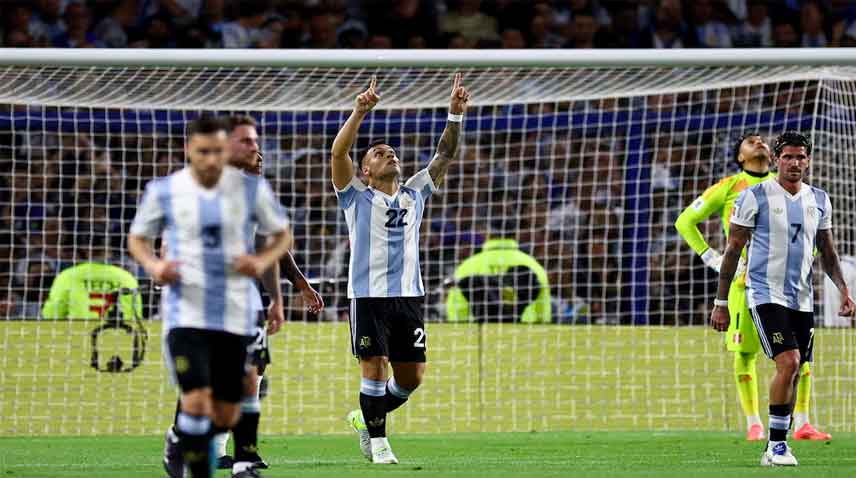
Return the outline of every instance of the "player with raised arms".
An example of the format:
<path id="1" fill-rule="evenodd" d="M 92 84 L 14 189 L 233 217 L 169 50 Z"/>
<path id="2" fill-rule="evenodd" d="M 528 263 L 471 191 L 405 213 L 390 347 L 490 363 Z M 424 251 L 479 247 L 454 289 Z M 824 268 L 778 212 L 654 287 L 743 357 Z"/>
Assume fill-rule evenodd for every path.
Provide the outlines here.
<path id="1" fill-rule="evenodd" d="M 332 180 L 340 207 L 345 213 L 351 247 L 348 288 L 352 352 L 359 358 L 362 375 L 359 398 L 360 408 L 348 414 L 348 422 L 359 434 L 362 454 L 377 464 L 398 464 L 386 436 L 386 415 L 405 403 L 422 381 L 426 358 L 426 334 L 423 313 L 424 290 L 419 264 L 419 232 L 426 201 L 442 182 L 450 163 L 457 158 L 463 117 L 470 97 L 458 73 L 453 79 L 448 120 L 439 142 L 436 153 L 429 165 L 401 185 L 401 165 L 394 149 L 384 141 L 373 141 L 360 159 L 361 179 L 355 175 L 355 168 L 349 153 L 355 141 L 361 122 L 380 100 L 376 78 L 372 78 L 369 88 L 357 97 L 353 111 L 337 135 L 332 146 Z M 388 369 L 391 363 L 394 375 L 389 378 Z"/>
<path id="2" fill-rule="evenodd" d="M 771 150 L 759 133 L 748 133 L 739 138 L 734 149 L 734 160 L 741 169 L 740 173 L 728 176 L 709 188 L 681 213 L 674 225 L 682 237 L 710 268 L 719 273 L 723 256 L 706 242 L 697 225 L 718 213 L 726 239 L 729 235 L 730 217 L 734 203 L 740 193 L 747 188 L 776 177 L 770 170 Z M 745 250 L 738 265 L 735 279 L 729 291 L 729 306 L 730 320 L 725 339 L 727 351 L 734 352 L 734 374 L 739 400 L 747 422 L 746 439 L 750 441 L 764 440 L 765 436 L 760 417 L 756 360 L 761 345 L 746 302 Z M 811 390 L 811 371 L 809 362 L 805 362 L 801 367 L 794 412 L 794 439 L 829 440 L 831 435 L 817 430 L 809 421 L 809 409 Z"/>
<path id="3" fill-rule="evenodd" d="M 271 360 L 266 331 L 264 325 L 266 316 L 268 322 L 284 322 L 283 299 L 280 284 L 280 264 L 276 261 L 272 267 L 264 272 L 259 279 L 271 299 L 266 312 L 263 308 L 260 293 L 253 294 L 253 302 L 259 314 L 258 326 L 254 334 L 255 338 L 248 348 L 250 366 L 244 381 L 244 396 L 241 402 L 241 419 L 233 430 L 235 454 L 234 458 L 226 453 L 229 433 L 218 433 L 214 438 L 218 469 L 232 469 L 233 476 L 238 477 L 252 472 L 247 470 L 251 468 L 266 469 L 269 465 L 258 455 L 258 430 L 260 415 L 260 393 L 264 373 Z M 261 175 L 263 158 L 259 149 L 257 125 L 251 116 L 231 116 L 225 119 L 228 132 L 229 164 L 246 174 Z M 301 294 L 308 310 L 313 313 L 319 313 L 324 307 L 323 299 L 311 286 L 297 265 L 291 253 L 287 252 L 282 259 L 285 276 Z M 183 478 L 183 462 L 181 458 L 174 424 L 167 430 L 164 457 L 164 465 L 169 478 Z M 255 247 L 259 249 L 264 247 L 267 238 L 256 234 Z"/>
<path id="4" fill-rule="evenodd" d="M 775 361 L 776 371 L 770 386 L 769 401 L 769 440 L 761 459 L 762 466 L 794 466 L 798 463 L 786 441 L 801 364 L 812 361 L 814 333 L 812 267 L 816 244 L 824 271 L 837 287 L 841 297 L 840 316 L 852 316 L 856 309 L 842 274 L 832 235 L 832 208 L 829 196 L 824 190 L 802 182 L 811 160 L 812 146 L 808 138 L 797 132 L 786 132 L 777 138 L 774 148 L 778 171 L 777 178 L 750 187 L 741 192 L 732 209 L 728 242 L 722 261 L 717 293 L 711 317 L 712 326 L 719 331 L 727 330 L 729 323 L 730 289 L 744 248 L 749 243 L 746 288 L 746 299 L 765 354 Z"/>
<path id="5" fill-rule="evenodd" d="M 191 165 L 171 175 L 150 181 L 132 224 L 128 240 L 129 251 L 155 281 L 164 285 L 161 308 L 167 361 L 181 392 L 181 409 L 175 425 L 183 460 L 193 478 L 207 478 L 213 475 L 212 438 L 215 433 L 233 428 L 240 416 L 247 362 L 247 348 L 257 327 L 258 311 L 253 302 L 253 294 L 258 294 L 254 282 L 289 250 L 292 238 L 288 220 L 267 182 L 259 176 L 245 174 L 227 165 L 228 153 L 226 126 L 221 119 L 204 117 L 189 123 L 185 151 Z M 154 254 L 152 241 L 162 235 L 165 239 L 167 257 L 160 258 Z M 256 230 L 269 238 L 266 247 L 253 254 L 252 247 Z M 282 325 L 281 319 L 268 322 L 268 333 L 276 333 Z"/>

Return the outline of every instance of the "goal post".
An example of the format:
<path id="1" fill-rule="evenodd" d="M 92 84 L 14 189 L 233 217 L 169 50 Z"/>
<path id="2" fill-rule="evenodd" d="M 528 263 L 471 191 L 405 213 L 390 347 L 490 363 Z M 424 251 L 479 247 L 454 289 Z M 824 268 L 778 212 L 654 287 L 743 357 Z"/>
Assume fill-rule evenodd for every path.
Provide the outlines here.
<path id="1" fill-rule="evenodd" d="M 677 235 L 673 226 L 676 215 L 708 186 L 734 171 L 733 142 L 750 130 L 771 139 L 789 128 L 807 132 L 816 146 L 809 181 L 829 191 L 833 202 L 836 241 L 841 255 L 855 255 L 856 49 L 694 50 L 329 51 L 0 49 L 0 166 L 0 225 L 7 244 L 0 244 L 0 414 L 0 435 L 160 433 L 170 422 L 176 393 L 168 384 L 159 345 L 158 292 L 128 256 L 124 239 L 146 181 L 184 166 L 184 124 L 201 114 L 251 114 L 258 122 L 265 171 L 295 224 L 296 260 L 324 296 L 329 310 L 320 318 L 305 315 L 292 291 L 284 335 L 272 337 L 271 395 L 262 403 L 264 433 L 339 433 L 348 406 L 357 407 L 358 370 L 349 354 L 346 291 L 348 249 L 346 228 L 330 184 L 328 148 L 357 96 L 376 75 L 382 100 L 364 122 L 353 157 L 373 138 L 385 138 L 396 148 L 407 177 L 428 164 L 445 123 L 453 72 L 461 71 L 473 101 L 466 115 L 460 156 L 425 211 L 421 242 L 429 364 L 427 383 L 391 420 L 396 431 L 515 431 L 571 429 L 736 430 L 744 426 L 733 385 L 732 360 L 720 336 L 705 326 L 716 280 Z M 110 258 L 139 278 L 144 317 L 130 321 L 115 307 L 100 318 L 40 317 L 52 283 L 59 271 L 92 258 L 104 245 Z M 812 416 L 829 431 L 856 431 L 856 335 L 852 329 L 818 329 Z M 542 266 L 546 287 L 525 271 L 474 283 L 455 276 L 457 267 L 490 240 L 511 239 Z M 724 248 L 718 222 L 712 218 L 701 230 L 713 247 Z M 529 309 L 528 290 L 549 294 L 547 309 Z M 469 297 L 465 316 L 450 316 L 452 294 Z M 771 365 L 759 358 L 762 402 Z M 822 323 L 822 283 L 817 279 L 816 318 Z"/>

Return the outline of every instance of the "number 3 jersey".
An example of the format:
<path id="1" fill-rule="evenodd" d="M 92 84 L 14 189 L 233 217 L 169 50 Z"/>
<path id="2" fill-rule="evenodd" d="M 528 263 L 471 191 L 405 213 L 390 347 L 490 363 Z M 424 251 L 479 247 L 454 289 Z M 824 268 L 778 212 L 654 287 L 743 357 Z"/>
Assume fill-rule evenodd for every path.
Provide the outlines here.
<path id="1" fill-rule="evenodd" d="M 769 303 L 777 304 L 798 311 L 813 312 L 812 269 L 817 231 L 832 228 L 832 206 L 828 195 L 824 190 L 802 183 L 798 194 L 793 195 L 784 189 L 777 180 L 769 180 L 746 189 L 739 196 L 732 211 L 731 224 L 752 228 L 753 230 L 749 246 L 747 276 L 747 300 L 750 308 Z"/>
<path id="2" fill-rule="evenodd" d="M 201 187 L 192 176 L 189 168 L 149 182 L 129 233 L 154 239 L 162 234 L 166 243 L 167 259 L 179 262 L 180 281 L 165 288 L 162 295 L 161 312 L 165 322 L 165 330 L 182 327 L 216 330 L 242 335 L 255 334 L 258 312 L 258 290 L 253 279 L 239 274 L 233 270 L 231 263 L 237 256 L 253 253 L 255 234 L 270 235 L 286 229 L 290 224 L 265 178 L 242 174 L 239 170 L 226 166 L 218 183 L 212 190 Z"/>
<path id="3" fill-rule="evenodd" d="M 349 267 L 348 298 L 416 297 L 424 295 L 419 258 L 419 233 L 426 201 L 436 189 L 428 170 L 424 169 L 413 176 L 392 196 L 366 185 L 355 176 L 342 190 L 336 190 L 339 206 L 344 212 L 348 228 L 351 250 Z"/>

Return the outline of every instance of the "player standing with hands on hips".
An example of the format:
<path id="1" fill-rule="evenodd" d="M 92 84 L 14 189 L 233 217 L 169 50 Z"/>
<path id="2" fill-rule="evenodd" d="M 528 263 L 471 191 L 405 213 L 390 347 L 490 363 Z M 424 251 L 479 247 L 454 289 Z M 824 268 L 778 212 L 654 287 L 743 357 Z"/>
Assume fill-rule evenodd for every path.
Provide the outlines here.
<path id="1" fill-rule="evenodd" d="M 801 364 L 812 360 L 814 325 L 811 275 L 814 244 L 818 249 L 825 274 L 836 284 L 841 296 L 840 316 L 853 316 L 856 308 L 843 277 L 832 236 L 832 208 L 828 193 L 802 182 L 811 159 L 812 146 L 808 138 L 798 132 L 787 132 L 778 137 L 773 149 L 778 169 L 777 179 L 760 183 L 743 191 L 736 201 L 732 212 L 730 233 L 720 272 L 718 289 L 711 318 L 712 326 L 719 331 L 727 330 L 729 322 L 728 293 L 743 248 L 749 243 L 746 298 L 765 353 L 776 362 L 776 373 L 770 386 L 769 401 L 769 441 L 761 459 L 762 466 L 794 466 L 798 463 L 786 441 Z"/>
<path id="2" fill-rule="evenodd" d="M 426 201 L 442 182 L 450 163 L 456 159 L 463 118 L 469 98 L 459 73 L 453 79 L 447 125 L 440 138 L 436 153 L 427 168 L 418 172 L 401 186 L 401 163 L 392 147 L 384 141 L 373 141 L 360 160 L 360 169 L 365 182 L 356 176 L 350 152 L 363 119 L 379 101 L 376 78 L 372 78 L 369 89 L 357 96 L 353 111 L 337 135 L 332 146 L 332 179 L 340 207 L 345 213 L 351 248 L 348 289 L 352 351 L 359 359 L 361 368 L 360 408 L 348 414 L 349 423 L 360 436 L 360 447 L 365 457 L 377 464 L 398 464 L 386 436 L 386 415 L 404 404 L 422 381 L 426 358 L 426 335 L 423 313 L 424 290 L 419 263 L 419 232 Z M 394 375 L 389 378 L 388 369 L 391 363 Z"/>

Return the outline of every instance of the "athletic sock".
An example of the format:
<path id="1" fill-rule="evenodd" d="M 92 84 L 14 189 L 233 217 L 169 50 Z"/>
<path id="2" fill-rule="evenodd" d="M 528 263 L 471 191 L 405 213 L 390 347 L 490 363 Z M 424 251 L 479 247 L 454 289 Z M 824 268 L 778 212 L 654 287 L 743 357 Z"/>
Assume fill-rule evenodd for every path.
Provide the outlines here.
<path id="1" fill-rule="evenodd" d="M 811 392 L 811 384 L 812 380 L 810 366 L 807 361 L 801 366 L 800 373 L 800 379 L 797 386 L 793 417 L 795 431 L 800 429 L 804 424 L 809 423 L 809 412 Z"/>
<path id="2" fill-rule="evenodd" d="M 252 463 L 258 455 L 257 443 L 258 437 L 258 430 L 260 414 L 260 403 L 256 396 L 244 397 L 241 403 L 241 417 L 233 430 L 236 467 L 240 463 Z M 235 471 L 233 467 L 233 472 L 236 473 L 243 470 Z"/>
<path id="3" fill-rule="evenodd" d="M 386 383 L 383 381 L 379 381 L 363 378 L 361 382 L 360 393 L 360 406 L 367 429 L 371 438 L 386 437 Z"/>
<path id="4" fill-rule="evenodd" d="M 228 442 L 229 434 L 228 430 L 215 429 L 213 432 L 214 433 L 213 440 L 213 444 L 215 452 L 215 457 L 218 458 L 227 455 L 227 446 Z"/>
<path id="5" fill-rule="evenodd" d="M 386 383 L 385 400 L 385 410 L 387 414 L 395 410 L 404 404 L 408 399 L 412 391 L 404 388 L 398 384 L 397 384 L 393 375 Z"/>
<path id="6" fill-rule="evenodd" d="M 755 424 L 760 424 L 759 404 L 756 367 L 756 354 L 736 352 L 734 358 L 734 369 L 738 395 L 743 412 L 747 419 L 747 428 Z"/>
<path id="7" fill-rule="evenodd" d="M 178 398 L 176 403 L 176 407 L 174 417 L 173 426 L 175 430 L 176 426 L 177 428 L 178 418 L 181 412 L 181 403 L 180 398 Z"/>
<path id="8" fill-rule="evenodd" d="M 769 406 L 769 440 L 772 442 L 786 441 L 788 430 L 790 426 L 790 412 L 791 408 L 790 404 L 772 405 Z"/>
<path id="9" fill-rule="evenodd" d="M 212 455 L 211 430 L 211 420 L 206 416 L 196 416 L 181 412 L 176 421 L 176 431 L 180 438 L 180 445 L 184 462 L 188 469 L 192 478 L 212 478 L 214 470 L 214 459 Z"/>

